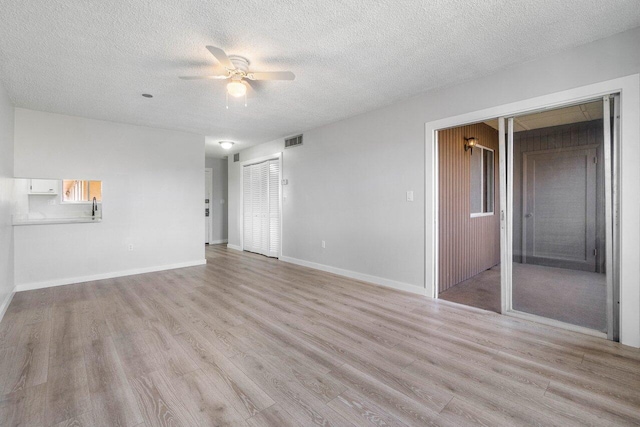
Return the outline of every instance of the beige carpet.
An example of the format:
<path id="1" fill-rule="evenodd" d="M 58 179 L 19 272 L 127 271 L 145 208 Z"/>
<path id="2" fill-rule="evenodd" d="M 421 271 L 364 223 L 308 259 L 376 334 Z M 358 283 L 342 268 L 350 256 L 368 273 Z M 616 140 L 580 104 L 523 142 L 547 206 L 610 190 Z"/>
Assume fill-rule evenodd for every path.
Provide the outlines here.
<path id="1" fill-rule="evenodd" d="M 513 306 L 515 310 L 533 314 L 601 331 L 606 331 L 606 289 L 605 274 L 600 274 L 534 265 L 513 263 Z M 440 298 L 450 301 L 497 312 L 500 312 L 500 266 L 495 266 L 459 284 L 440 294 Z"/>

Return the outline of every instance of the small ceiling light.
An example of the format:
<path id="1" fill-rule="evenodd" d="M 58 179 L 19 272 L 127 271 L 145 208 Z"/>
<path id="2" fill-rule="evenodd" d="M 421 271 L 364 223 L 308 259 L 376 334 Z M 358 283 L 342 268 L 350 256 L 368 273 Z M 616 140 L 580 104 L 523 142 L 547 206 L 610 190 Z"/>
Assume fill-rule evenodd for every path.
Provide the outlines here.
<path id="1" fill-rule="evenodd" d="M 472 149 L 477 145 L 478 141 L 478 139 L 474 137 L 466 138 L 465 136 L 465 142 L 464 146 L 465 152 L 469 150 L 471 150 L 471 155 L 472 153 Z"/>
<path id="2" fill-rule="evenodd" d="M 230 149 L 234 144 L 234 142 L 230 141 L 219 141 L 219 143 L 223 149 Z"/>
<path id="3" fill-rule="evenodd" d="M 153 98 L 153 95 L 149 94 L 145 94 L 147 93 L 141 95 L 144 97 L 147 98 Z"/>
<path id="4" fill-rule="evenodd" d="M 228 94 L 234 97 L 241 97 L 245 95 L 247 90 L 246 86 L 240 81 L 232 81 L 227 84 L 227 88 Z"/>

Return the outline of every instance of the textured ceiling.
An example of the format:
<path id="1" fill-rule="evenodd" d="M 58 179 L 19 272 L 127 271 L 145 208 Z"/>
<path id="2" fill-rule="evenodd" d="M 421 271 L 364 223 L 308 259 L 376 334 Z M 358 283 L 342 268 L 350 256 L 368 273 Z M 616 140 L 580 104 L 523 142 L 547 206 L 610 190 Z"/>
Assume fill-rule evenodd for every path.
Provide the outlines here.
<path id="1" fill-rule="evenodd" d="M 153 0 L 106 1 L 68 0 L 0 0 L 0 77 L 16 106 L 46 111 L 193 132 L 207 136 L 209 154 L 226 155 L 217 145 L 217 140 L 228 139 L 238 142 L 232 152 L 259 143 L 305 130 L 389 104 L 427 90 L 474 78 L 506 66 L 611 35 L 640 25 L 640 0 L 430 0 L 331 0 L 295 2 L 290 0 L 208 1 L 184 0 L 161 1 Z M 204 46 L 209 44 L 223 48 L 228 54 L 247 56 L 254 71 L 292 70 L 298 78 L 292 82 L 261 82 L 249 93 L 248 106 L 233 102 L 227 111 L 223 81 L 182 81 L 177 76 L 210 73 L 218 64 Z M 141 98 L 141 93 L 153 93 L 154 99 Z"/>

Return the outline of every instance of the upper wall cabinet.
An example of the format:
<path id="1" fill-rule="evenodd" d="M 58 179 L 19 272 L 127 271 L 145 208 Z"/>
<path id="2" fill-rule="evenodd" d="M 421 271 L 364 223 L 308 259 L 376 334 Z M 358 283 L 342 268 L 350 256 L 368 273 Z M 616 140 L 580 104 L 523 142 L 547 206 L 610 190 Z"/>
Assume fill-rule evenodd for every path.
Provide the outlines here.
<path id="1" fill-rule="evenodd" d="M 58 194 L 58 189 L 60 181 L 56 180 L 34 179 L 30 179 L 30 189 L 29 194 L 48 194 L 53 195 Z"/>

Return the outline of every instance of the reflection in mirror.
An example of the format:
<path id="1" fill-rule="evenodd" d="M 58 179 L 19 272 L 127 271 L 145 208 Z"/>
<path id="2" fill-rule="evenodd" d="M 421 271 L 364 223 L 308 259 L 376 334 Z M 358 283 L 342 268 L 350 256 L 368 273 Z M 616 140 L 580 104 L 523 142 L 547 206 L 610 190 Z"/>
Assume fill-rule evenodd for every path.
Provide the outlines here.
<path id="1" fill-rule="evenodd" d="M 68 180 L 62 180 L 63 196 L 63 202 L 92 202 L 94 197 L 98 202 L 102 202 L 102 185 L 101 181 Z"/>

